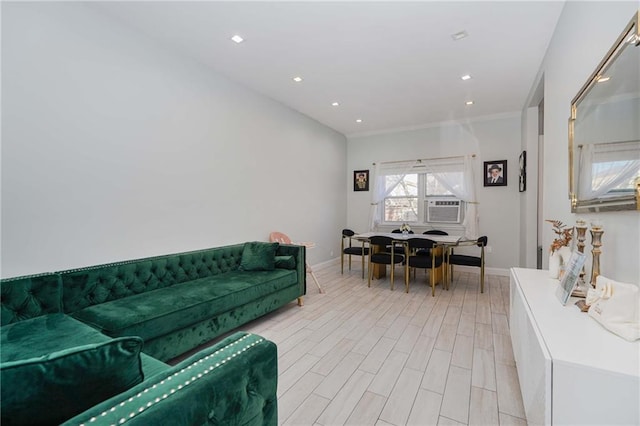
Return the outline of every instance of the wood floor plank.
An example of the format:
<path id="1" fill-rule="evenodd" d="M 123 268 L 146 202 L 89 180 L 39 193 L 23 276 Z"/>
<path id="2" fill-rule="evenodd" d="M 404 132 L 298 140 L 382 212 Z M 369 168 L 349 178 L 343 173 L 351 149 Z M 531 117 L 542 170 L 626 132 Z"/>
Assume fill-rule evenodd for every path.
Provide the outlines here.
<path id="1" fill-rule="evenodd" d="M 490 324 L 482 323 L 476 323 L 474 347 L 489 350 L 493 350 L 493 335 L 492 330 Z"/>
<path id="2" fill-rule="evenodd" d="M 397 342 L 397 340 L 384 337 L 383 336 L 371 350 L 359 367 L 361 370 L 376 374 Z"/>
<path id="3" fill-rule="evenodd" d="M 358 353 L 364 355 L 368 355 L 371 350 L 375 347 L 378 342 L 386 332 L 388 329 L 381 327 L 375 326 L 370 328 L 368 332 L 364 336 L 353 336 L 356 338 L 361 337 L 352 352 Z"/>
<path id="4" fill-rule="evenodd" d="M 457 324 L 451 324 L 443 323 L 438 334 L 436 341 L 435 348 L 449 352 L 453 352 L 453 349 L 455 342 L 457 328 Z"/>
<path id="5" fill-rule="evenodd" d="M 374 375 L 360 370 L 357 370 L 349 379 L 316 421 L 324 426 L 344 424 L 350 416 L 364 394 L 374 377 Z"/>
<path id="6" fill-rule="evenodd" d="M 410 317 L 402 315 L 398 315 L 393 322 L 393 323 L 388 326 L 388 329 L 384 336 L 385 337 L 397 340 L 404 334 L 405 330 L 409 323 L 411 319 Z"/>
<path id="7" fill-rule="evenodd" d="M 434 349 L 427 365 L 421 384 L 421 388 L 433 391 L 444 395 L 444 393 L 452 354 L 446 351 Z"/>
<path id="8" fill-rule="evenodd" d="M 472 386 L 492 391 L 496 391 L 495 366 L 493 351 L 479 348 L 474 348 L 473 353 L 472 380 Z"/>
<path id="9" fill-rule="evenodd" d="M 499 413 L 499 422 L 500 426 L 527 426 L 527 424 L 526 420 L 503 413 Z"/>
<path id="10" fill-rule="evenodd" d="M 479 388 L 472 386 L 469 413 L 469 426 L 476 426 L 496 425 L 500 424 L 498 410 L 497 396 L 495 392 Z"/>
<path id="11" fill-rule="evenodd" d="M 408 324 L 404 330 L 404 332 L 400 335 L 394 348 L 395 350 L 407 353 L 411 353 L 416 343 L 420 337 L 420 335 L 422 328 L 412 324 Z M 388 337 L 386 333 L 385 336 Z"/>
<path id="12" fill-rule="evenodd" d="M 376 375 L 368 389 L 369 392 L 373 392 L 384 397 L 388 397 L 394 387 L 402 369 L 403 369 L 409 356 L 405 353 L 393 350 L 389 355 Z"/>
<path id="13" fill-rule="evenodd" d="M 340 340 L 333 348 L 333 350 L 328 353 L 319 360 L 314 366 L 311 371 L 326 376 L 330 374 L 330 373 L 352 349 L 357 344 L 355 340 L 345 338 Z"/>
<path id="14" fill-rule="evenodd" d="M 420 335 L 410 354 L 406 364 L 407 368 L 424 372 L 431 356 L 432 351 L 435 345 L 435 338 Z"/>
<path id="15" fill-rule="evenodd" d="M 452 355 L 451 364 L 464 368 L 471 369 L 473 364 L 473 346 L 474 338 L 467 336 L 458 334 L 455 339 L 455 343 Z"/>
<path id="16" fill-rule="evenodd" d="M 351 352 L 348 353 L 317 388 L 314 392 L 319 395 L 330 399 L 334 398 L 351 376 L 358 368 L 364 359 L 365 357 L 362 355 Z"/>
<path id="17" fill-rule="evenodd" d="M 496 379 L 498 402 L 499 411 L 512 416 L 521 418 L 525 418 L 518 378 L 515 366 L 510 366 L 502 364 L 496 364 Z"/>
<path id="18" fill-rule="evenodd" d="M 419 388 L 408 420 L 406 425 L 415 426 L 433 425 L 437 424 L 442 400 L 442 395 L 434 392 Z"/>
<path id="19" fill-rule="evenodd" d="M 311 394 L 289 418 L 283 425 L 288 426 L 304 426 L 312 424 L 331 402 L 330 400 L 313 394 Z"/>
<path id="20" fill-rule="evenodd" d="M 302 404 L 311 394 L 316 387 L 324 380 L 324 376 L 312 372 L 308 372 L 286 392 L 278 399 L 278 415 L 280 424 L 288 419 Z"/>
<path id="21" fill-rule="evenodd" d="M 509 335 L 509 328 L 507 318 L 505 314 L 497 313 L 492 313 L 492 330 L 494 334 L 498 334 Z"/>
<path id="22" fill-rule="evenodd" d="M 370 392 L 365 392 L 344 425 L 353 426 L 375 425 L 378 420 L 381 412 L 386 402 L 386 398 L 380 395 Z"/>
<path id="23" fill-rule="evenodd" d="M 511 340 L 509 335 L 499 334 L 493 334 L 493 340 L 495 352 L 496 363 L 504 364 L 506 365 L 515 366 L 515 362 Z"/>
<path id="24" fill-rule="evenodd" d="M 463 312 L 461 315 L 460 320 L 458 325 L 457 334 L 473 337 L 475 334 L 475 312 L 471 313 L 467 313 Z"/>
<path id="25" fill-rule="evenodd" d="M 303 376 L 318 362 L 320 358 L 312 355 L 306 354 L 288 369 L 283 372 L 280 372 L 278 376 L 278 398 L 282 395 L 298 381 Z"/>
<path id="26" fill-rule="evenodd" d="M 405 368 L 402 371 L 380 415 L 380 419 L 395 425 L 405 425 L 408 419 L 421 382 L 421 374 L 417 371 Z"/>
<path id="27" fill-rule="evenodd" d="M 449 418 L 464 424 L 467 424 L 469 416 L 471 383 L 471 370 L 451 365 L 450 367 L 440 412 L 442 416 Z"/>

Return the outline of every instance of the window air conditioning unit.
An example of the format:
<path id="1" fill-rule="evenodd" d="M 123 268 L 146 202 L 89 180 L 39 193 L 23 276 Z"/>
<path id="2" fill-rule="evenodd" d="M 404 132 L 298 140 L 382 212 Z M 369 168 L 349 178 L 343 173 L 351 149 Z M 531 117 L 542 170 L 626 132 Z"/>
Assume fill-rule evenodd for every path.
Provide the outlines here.
<path id="1" fill-rule="evenodd" d="M 429 199 L 427 207 L 427 222 L 452 223 L 460 223 L 461 200 L 450 199 Z"/>

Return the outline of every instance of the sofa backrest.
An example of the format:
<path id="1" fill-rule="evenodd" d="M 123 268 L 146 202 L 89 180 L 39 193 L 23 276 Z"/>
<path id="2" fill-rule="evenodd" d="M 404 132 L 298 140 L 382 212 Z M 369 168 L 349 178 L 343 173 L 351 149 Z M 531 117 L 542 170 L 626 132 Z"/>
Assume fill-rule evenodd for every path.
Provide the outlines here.
<path id="1" fill-rule="evenodd" d="M 238 269 L 241 260 L 244 244 L 233 245 L 128 261 L 87 267 L 60 272 L 64 289 L 63 300 L 64 313 L 72 313 L 86 307 L 177 284 Z"/>
<path id="2" fill-rule="evenodd" d="M 62 287 L 60 275 L 52 273 L 25 276 L 0 280 L 0 325 L 5 325 L 43 315 L 62 312 Z"/>

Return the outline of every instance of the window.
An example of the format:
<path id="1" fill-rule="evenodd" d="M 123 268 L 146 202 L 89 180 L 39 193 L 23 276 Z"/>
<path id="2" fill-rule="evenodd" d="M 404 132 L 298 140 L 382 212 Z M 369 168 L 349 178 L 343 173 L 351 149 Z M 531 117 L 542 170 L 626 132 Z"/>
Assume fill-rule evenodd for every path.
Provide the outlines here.
<path id="1" fill-rule="evenodd" d="M 418 219 L 418 207 L 419 203 L 418 188 L 418 174 L 408 174 L 403 177 L 402 175 L 389 175 L 385 176 L 385 189 L 388 194 L 384 201 L 383 218 L 383 222 L 416 222 Z"/>
<path id="2" fill-rule="evenodd" d="M 636 180 L 640 178 L 640 166 L 637 160 L 632 159 L 630 160 L 623 160 L 596 162 L 592 164 L 592 186 L 591 190 L 595 191 L 599 188 L 606 186 L 608 182 L 612 182 L 624 171 L 629 170 L 630 177 L 609 189 L 604 196 L 611 196 L 622 195 L 626 193 L 634 194 Z M 635 174 L 633 171 L 635 168 Z"/>
<path id="3" fill-rule="evenodd" d="M 588 200 L 634 194 L 635 182 L 640 176 L 640 158 L 638 154 L 640 150 L 640 141 L 630 141 L 628 142 L 618 142 L 606 144 L 586 144 L 580 147 L 579 159 L 580 163 L 577 187 L 578 199 Z"/>
<path id="4" fill-rule="evenodd" d="M 431 212 L 429 208 L 429 201 L 437 200 L 439 206 L 447 204 L 447 210 L 460 209 L 463 205 L 445 185 L 432 173 L 424 171 L 420 173 L 412 173 L 404 175 L 385 175 L 385 188 L 387 195 L 384 200 L 382 216 L 382 223 L 407 223 L 423 224 L 437 222 L 449 222 L 458 223 L 462 221 L 462 214 L 454 215 L 454 220 L 433 220 L 442 216 L 434 215 L 433 202 Z M 459 171 L 453 173 L 450 179 L 457 177 L 462 181 L 463 173 Z M 452 201 L 454 203 L 442 203 L 443 199 Z"/>

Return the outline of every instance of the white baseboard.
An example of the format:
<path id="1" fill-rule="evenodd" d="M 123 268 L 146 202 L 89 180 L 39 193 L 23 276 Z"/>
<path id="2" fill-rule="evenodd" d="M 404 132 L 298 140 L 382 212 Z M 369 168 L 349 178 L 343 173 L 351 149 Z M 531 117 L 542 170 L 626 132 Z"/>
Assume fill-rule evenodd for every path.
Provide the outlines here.
<path id="1" fill-rule="evenodd" d="M 490 275 L 505 276 L 509 277 L 509 269 L 488 267 L 485 267 L 485 275 L 489 274 Z M 476 267 L 466 266 L 461 265 L 457 265 L 453 267 L 455 271 L 461 271 L 473 273 L 480 274 L 480 268 Z"/>

